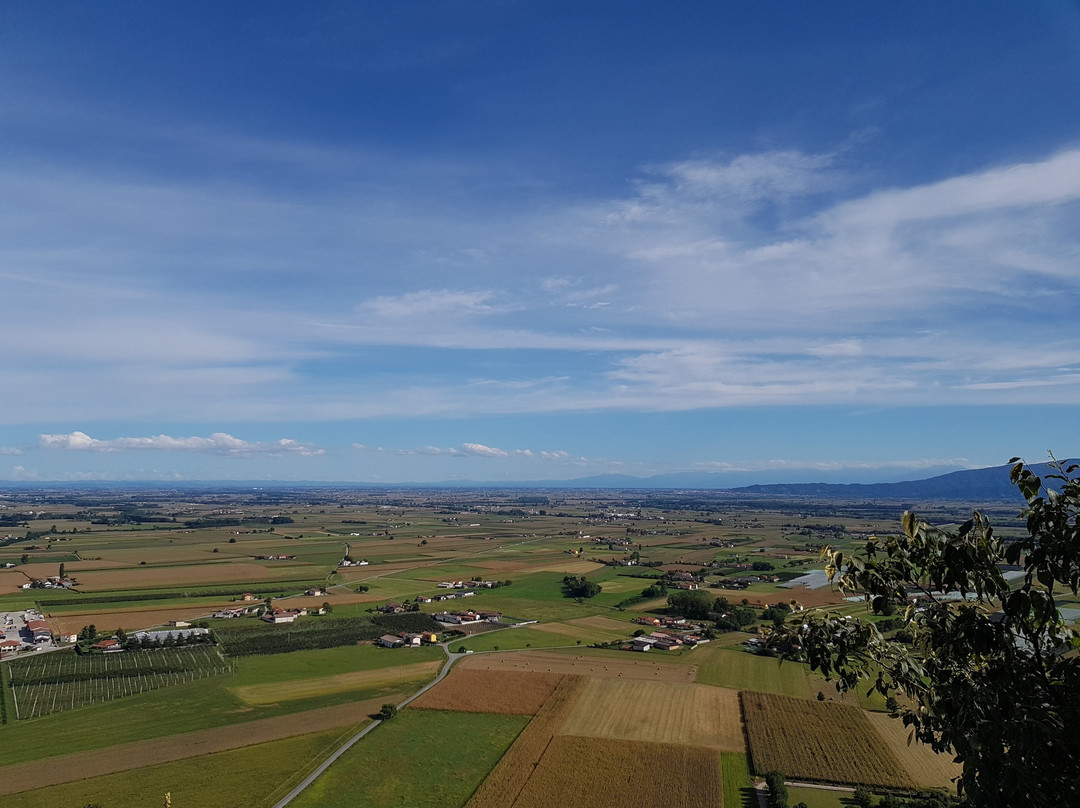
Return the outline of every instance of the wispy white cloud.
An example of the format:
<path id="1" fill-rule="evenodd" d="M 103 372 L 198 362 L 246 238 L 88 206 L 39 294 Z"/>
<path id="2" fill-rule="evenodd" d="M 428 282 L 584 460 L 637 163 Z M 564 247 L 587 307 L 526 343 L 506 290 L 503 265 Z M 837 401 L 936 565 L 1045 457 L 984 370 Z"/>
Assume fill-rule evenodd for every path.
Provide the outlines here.
<path id="1" fill-rule="evenodd" d="M 0 456 L 19 456 L 23 454 L 22 450 L 18 448 L 14 447 L 6 447 L 0 446 Z"/>
<path id="2" fill-rule="evenodd" d="M 208 437 L 191 437 L 177 438 L 166 435 L 159 435 L 148 437 L 123 437 L 105 440 L 95 439 L 80 430 L 65 434 L 41 434 L 39 440 L 40 447 L 47 449 L 99 452 L 139 451 L 144 450 L 190 452 L 237 456 L 275 454 L 293 454 L 312 456 L 324 454 L 326 450 L 290 439 L 283 439 L 273 442 L 248 442 L 226 433 L 214 433 Z"/>
<path id="3" fill-rule="evenodd" d="M 454 457 L 460 458 L 469 457 L 487 459 L 522 459 L 563 460 L 570 459 L 570 455 L 564 451 L 543 451 L 535 452 L 530 449 L 505 449 L 472 442 L 466 442 L 457 447 L 447 447 L 427 446 L 415 448 L 405 448 L 389 449 L 382 447 L 373 447 L 358 443 L 352 444 L 355 449 L 366 452 L 404 456 L 415 456 L 420 455 Z"/>

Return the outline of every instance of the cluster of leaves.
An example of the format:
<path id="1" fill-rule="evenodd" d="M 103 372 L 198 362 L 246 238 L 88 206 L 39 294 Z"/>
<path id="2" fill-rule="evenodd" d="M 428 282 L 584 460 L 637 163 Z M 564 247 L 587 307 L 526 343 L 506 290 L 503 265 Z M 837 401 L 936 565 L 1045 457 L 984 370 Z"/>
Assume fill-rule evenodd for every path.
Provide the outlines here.
<path id="1" fill-rule="evenodd" d="M 844 592 L 863 594 L 877 612 L 888 601 L 909 604 L 903 618 L 912 645 L 886 641 L 872 623 L 828 613 L 809 615 L 801 625 L 772 635 L 769 645 L 786 654 L 804 659 L 847 691 L 863 681 L 888 698 L 892 714 L 902 719 L 914 738 L 941 752 L 952 752 L 964 768 L 957 789 L 973 806 L 1080 804 L 1080 658 L 1080 637 L 1063 619 L 1056 604 L 1063 591 L 1076 595 L 1080 589 L 1080 477 L 1074 476 L 1080 466 L 1054 464 L 1048 488 L 1023 462 L 1015 462 L 1010 477 L 1024 497 L 1027 535 L 1014 541 L 1001 540 L 978 511 L 954 533 L 938 529 L 908 511 L 902 517 L 903 535 L 871 540 L 851 556 L 829 547 L 822 552 L 830 579 Z M 1011 586 L 1001 571 L 1006 564 L 1022 570 L 1023 578 Z"/>

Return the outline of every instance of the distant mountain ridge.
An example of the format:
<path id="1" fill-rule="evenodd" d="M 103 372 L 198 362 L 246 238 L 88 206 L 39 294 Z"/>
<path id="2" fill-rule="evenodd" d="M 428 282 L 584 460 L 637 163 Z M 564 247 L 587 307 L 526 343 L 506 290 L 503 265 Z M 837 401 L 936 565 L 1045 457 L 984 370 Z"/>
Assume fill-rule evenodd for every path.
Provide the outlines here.
<path id="1" fill-rule="evenodd" d="M 731 489 L 736 492 L 764 495 L 854 499 L 992 501 L 1022 501 L 1022 497 L 1010 480 L 1011 464 L 994 467 L 957 471 L 925 479 L 890 483 L 852 484 L 817 483 L 754 485 Z M 1048 462 L 1029 466 L 1032 471 L 1045 480 L 1046 475 L 1055 471 Z M 1066 467 L 1079 461 L 1070 459 L 1062 461 L 1062 466 Z"/>

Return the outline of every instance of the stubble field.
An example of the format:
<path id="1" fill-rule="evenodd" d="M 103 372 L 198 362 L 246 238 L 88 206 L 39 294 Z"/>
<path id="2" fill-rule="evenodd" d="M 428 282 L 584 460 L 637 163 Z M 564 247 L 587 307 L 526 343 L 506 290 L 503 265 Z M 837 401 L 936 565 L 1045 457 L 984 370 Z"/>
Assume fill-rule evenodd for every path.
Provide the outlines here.
<path id="1" fill-rule="evenodd" d="M 410 704 L 410 708 L 471 712 L 499 713 L 517 715 L 535 715 L 554 691 L 563 678 L 562 674 L 510 671 L 493 671 L 468 668 L 458 668 L 442 681 Z"/>
<path id="2" fill-rule="evenodd" d="M 586 737 L 682 744 L 739 752 L 744 748 L 743 732 L 737 691 L 701 685 L 597 678 L 590 680 L 571 715 L 560 729 L 560 734 Z"/>

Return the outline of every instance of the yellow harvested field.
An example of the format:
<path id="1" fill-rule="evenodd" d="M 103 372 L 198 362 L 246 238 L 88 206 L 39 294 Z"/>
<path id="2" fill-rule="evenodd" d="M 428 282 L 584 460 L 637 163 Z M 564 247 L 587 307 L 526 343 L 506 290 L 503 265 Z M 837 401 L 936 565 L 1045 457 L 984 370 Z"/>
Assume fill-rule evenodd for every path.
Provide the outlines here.
<path id="1" fill-rule="evenodd" d="M 593 808 L 600 805 L 630 808 L 684 808 L 721 808 L 723 802 L 719 751 L 682 745 L 618 741 L 607 739 L 560 736 L 553 739 L 515 801 L 502 803 L 509 808 Z"/>
<path id="2" fill-rule="evenodd" d="M 106 748 L 49 758 L 46 764 L 41 761 L 32 761 L 0 767 L 0 795 L 17 793 L 87 778 L 115 773 L 341 727 L 349 727 L 367 721 L 389 697 L 384 697 L 204 730 L 129 743 Z"/>
<path id="3" fill-rule="evenodd" d="M 866 713 L 868 720 L 899 760 L 916 786 L 920 788 L 942 788 L 952 790 L 956 785 L 951 781 L 962 773 L 962 766 L 954 762 L 951 755 L 935 753 L 930 747 L 913 740 L 909 747 L 907 740 L 909 731 L 899 719 L 894 719 L 883 713 Z"/>
<path id="4" fill-rule="evenodd" d="M 633 630 L 640 627 L 627 622 L 601 616 L 592 616 L 590 617 L 576 618 L 565 621 L 568 624 L 593 629 L 623 633 L 632 633 Z"/>
<path id="5" fill-rule="evenodd" d="M 287 682 L 277 682 L 228 688 L 232 693 L 249 705 L 263 705 L 346 692 L 414 682 L 436 674 L 442 663 L 438 661 L 431 661 L 378 669 L 359 671 Z"/>
<path id="6" fill-rule="evenodd" d="M 110 590 L 225 583 L 236 583 L 301 578 L 313 575 L 314 567 L 292 563 L 284 564 L 230 563 L 225 562 L 199 565 L 167 567 L 140 566 L 122 570 L 87 571 L 79 574 L 80 589 L 84 591 L 103 591 Z"/>
<path id="7" fill-rule="evenodd" d="M 759 774 L 771 771 L 782 771 L 790 778 L 910 789 L 913 784 L 905 769 L 887 744 L 873 728 L 862 710 L 835 702 L 822 702 L 752 691 L 740 692 L 753 769 Z"/>
<path id="8" fill-rule="evenodd" d="M 539 651 L 520 651 L 469 656 L 459 664 L 462 668 L 501 670 L 535 671 L 607 678 L 637 679 L 661 682 L 694 683 L 698 666 L 655 662 L 642 658 L 646 655 L 626 653 L 626 660 L 606 657 L 601 658 Z"/>
<path id="9" fill-rule="evenodd" d="M 466 808 L 508 808 L 512 806 L 536 768 L 560 727 L 572 712 L 579 697 L 585 686 L 586 680 L 578 676 L 565 676 L 552 695 L 526 727 L 466 804 Z"/>
<path id="10" fill-rule="evenodd" d="M 556 562 L 542 566 L 531 568 L 532 571 L 543 572 L 556 572 L 570 574 L 585 574 L 603 568 L 603 564 L 568 557 L 565 562 L 561 561 Z"/>
<path id="11" fill-rule="evenodd" d="M 93 624 L 101 631 L 111 631 L 122 627 L 125 631 L 144 629 L 164 625 L 171 620 L 186 620 L 209 615 L 218 608 L 237 605 L 228 601 L 222 601 L 220 605 L 209 604 L 196 607 L 180 607 L 161 609 L 111 609 L 107 611 L 89 611 L 66 613 L 56 616 L 46 613 L 47 621 L 56 633 L 76 633 L 89 624 Z"/>
<path id="12" fill-rule="evenodd" d="M 598 678 L 590 680 L 571 715 L 563 725 L 560 734 L 588 737 L 681 744 L 742 753 L 745 747 L 738 691 L 705 685 L 663 683 L 648 681 Z"/>
<path id="13" fill-rule="evenodd" d="M 589 632 L 584 628 L 567 625 L 566 623 L 555 622 L 551 623 L 541 623 L 529 626 L 529 630 L 533 630 L 567 637 L 573 639 L 586 637 Z"/>
<path id="14" fill-rule="evenodd" d="M 210 540 L 203 544 L 186 544 L 166 545 L 156 544 L 151 550 L 145 547 L 116 549 L 108 548 L 92 551 L 93 555 L 105 561 L 121 562 L 127 565 L 138 565 L 140 561 L 145 560 L 150 564 L 193 562 L 198 563 L 206 563 L 222 560 L 211 553 L 214 546 L 220 547 L 219 555 L 228 553 L 225 558 L 234 558 L 239 554 L 245 561 L 251 557 L 247 554 L 256 552 L 251 548 L 246 546 L 243 551 L 238 550 L 236 545 L 229 545 L 227 538 L 223 537 L 219 540 Z"/>
<path id="15" fill-rule="evenodd" d="M 487 560 L 472 562 L 471 565 L 494 572 L 506 572 L 515 571 L 529 567 L 529 562 L 525 560 L 520 560 L 516 561 L 510 560 Z"/>
<path id="16" fill-rule="evenodd" d="M 28 577 L 22 573 L 14 570 L 0 570 L 0 592 L 4 592 L 18 588 L 29 581 Z"/>
<path id="17" fill-rule="evenodd" d="M 564 677 L 560 674 L 495 671 L 457 668 L 444 680 L 410 704 L 410 708 L 523 715 L 536 715 Z"/>

